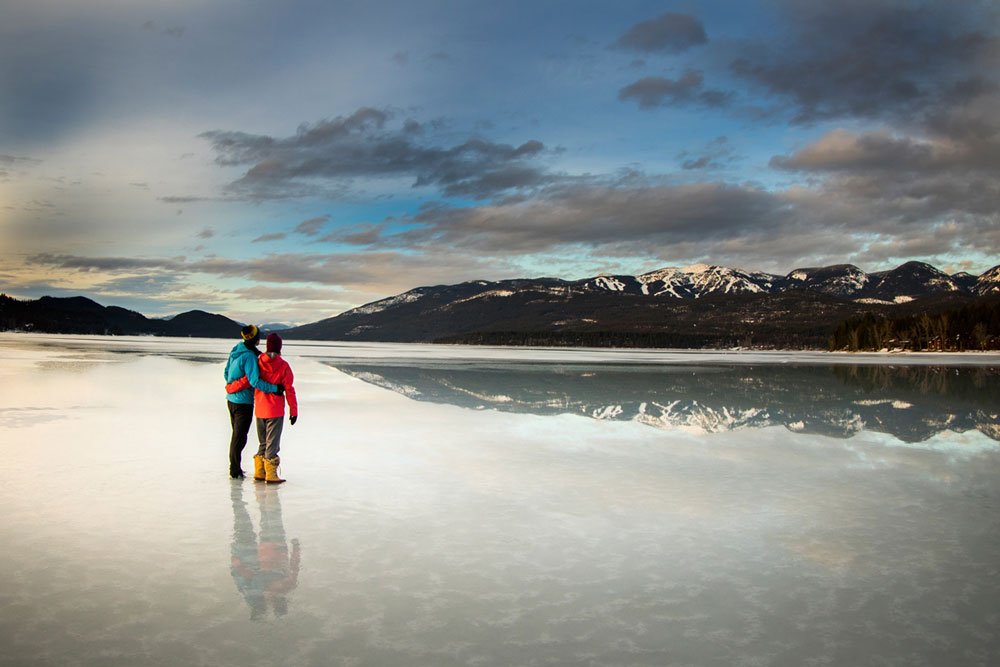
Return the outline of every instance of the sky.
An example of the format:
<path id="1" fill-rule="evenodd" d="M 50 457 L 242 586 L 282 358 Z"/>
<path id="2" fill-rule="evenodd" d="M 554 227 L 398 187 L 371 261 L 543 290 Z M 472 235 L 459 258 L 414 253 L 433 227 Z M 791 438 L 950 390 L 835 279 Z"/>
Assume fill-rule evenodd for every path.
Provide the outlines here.
<path id="1" fill-rule="evenodd" d="M 949 272 L 982 273 L 1000 261 L 1000 3 L 983 1 L 809 0 L 684 1 L 428 0 L 177 0 L 167 3 L 121 0 L 5 0 L 0 5 L 0 291 L 19 298 L 79 295 L 159 317 L 199 308 L 255 323 L 307 323 L 419 286 L 521 277 L 587 278 L 603 273 L 632 274 L 702 262 L 784 275 L 795 268 L 849 263 L 874 272 L 919 259 Z"/>

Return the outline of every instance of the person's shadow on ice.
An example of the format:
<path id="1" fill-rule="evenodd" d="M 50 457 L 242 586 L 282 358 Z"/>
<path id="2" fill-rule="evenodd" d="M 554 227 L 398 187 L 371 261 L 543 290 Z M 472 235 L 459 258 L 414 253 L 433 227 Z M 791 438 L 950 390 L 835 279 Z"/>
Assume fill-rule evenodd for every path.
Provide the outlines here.
<path id="1" fill-rule="evenodd" d="M 231 495 L 234 518 L 234 525 L 231 549 L 231 574 L 238 590 L 250 607 L 252 621 L 266 617 L 269 605 L 275 616 L 284 616 L 288 609 L 287 594 L 296 587 L 300 561 L 299 543 L 297 539 L 291 540 L 291 555 L 286 542 L 278 491 L 275 487 L 262 484 L 255 485 L 255 495 L 260 512 L 259 539 L 254 529 L 246 503 L 243 499 L 243 484 L 233 483 Z"/>

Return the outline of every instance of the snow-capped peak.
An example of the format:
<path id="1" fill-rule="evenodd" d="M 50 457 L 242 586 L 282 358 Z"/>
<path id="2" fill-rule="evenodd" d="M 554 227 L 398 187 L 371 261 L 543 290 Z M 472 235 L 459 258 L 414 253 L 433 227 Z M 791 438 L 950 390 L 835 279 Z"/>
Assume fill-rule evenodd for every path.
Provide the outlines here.
<path id="1" fill-rule="evenodd" d="M 635 277 L 639 282 L 644 284 L 664 280 L 681 272 L 681 269 L 674 267 L 665 267 Z"/>
<path id="2" fill-rule="evenodd" d="M 705 273 L 720 268 L 715 266 L 709 265 L 702 263 L 696 263 L 681 269 L 681 272 L 694 275 Z"/>

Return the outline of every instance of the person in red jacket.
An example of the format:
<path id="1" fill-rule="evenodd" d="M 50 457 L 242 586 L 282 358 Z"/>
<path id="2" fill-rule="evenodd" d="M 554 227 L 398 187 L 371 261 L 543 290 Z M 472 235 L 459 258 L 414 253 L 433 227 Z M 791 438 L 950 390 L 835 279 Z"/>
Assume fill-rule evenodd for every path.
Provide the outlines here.
<path id="1" fill-rule="evenodd" d="M 259 449 L 254 458 L 255 464 L 254 479 L 274 483 L 280 483 L 286 481 L 278 477 L 277 470 L 280 460 L 278 456 L 282 431 L 285 403 L 287 399 L 290 416 L 289 421 L 292 426 L 296 423 L 298 414 L 297 398 L 293 384 L 293 374 L 289 364 L 280 356 L 282 340 L 278 334 L 272 333 L 266 338 L 266 352 L 258 358 L 261 380 L 284 387 L 284 394 L 268 393 L 255 389 L 254 408 L 259 444 Z M 245 377 L 227 385 L 227 392 L 233 393 L 249 386 L 249 381 Z"/>

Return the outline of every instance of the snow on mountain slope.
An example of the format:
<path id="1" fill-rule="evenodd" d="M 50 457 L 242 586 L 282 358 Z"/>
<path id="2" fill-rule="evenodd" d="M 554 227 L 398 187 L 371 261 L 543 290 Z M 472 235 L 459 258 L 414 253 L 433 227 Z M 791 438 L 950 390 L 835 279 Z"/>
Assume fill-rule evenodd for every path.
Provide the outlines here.
<path id="1" fill-rule="evenodd" d="M 657 296 L 663 295 L 678 298 L 695 298 L 709 294 L 734 294 L 767 292 L 772 290 L 776 276 L 760 272 L 747 272 L 742 270 L 704 264 L 695 264 L 683 268 L 667 267 L 635 277 L 643 286 L 642 293 Z"/>
<path id="2" fill-rule="evenodd" d="M 784 289 L 794 289 L 799 288 L 812 289 L 837 296 L 846 297 L 852 297 L 861 294 L 870 283 L 869 275 L 854 265 L 845 264 L 823 267 L 801 268 L 794 270 L 787 275 L 781 283 Z"/>
<path id="3" fill-rule="evenodd" d="M 870 274 L 851 264 L 798 268 L 783 276 L 700 263 L 684 267 L 665 267 L 636 276 L 601 274 L 593 278 L 571 281 L 550 278 L 502 280 L 497 282 L 473 281 L 451 286 L 421 287 L 344 312 L 340 316 L 371 315 L 432 296 L 435 301 L 434 309 L 445 308 L 472 300 L 510 297 L 525 292 L 535 292 L 546 295 L 571 297 L 580 292 L 603 292 L 680 299 L 695 299 L 706 295 L 776 293 L 792 289 L 806 289 L 869 303 L 901 303 L 930 295 L 951 292 L 961 292 L 979 295 L 1000 294 L 1000 265 L 978 276 L 958 274 L 951 276 L 926 263 L 912 261 L 890 270 Z"/>
<path id="4" fill-rule="evenodd" d="M 979 295 L 996 294 L 1000 294 L 1000 264 L 981 274 L 977 280 L 973 289 L 974 293 Z"/>
<path id="5" fill-rule="evenodd" d="M 415 302 L 426 294 L 426 288 L 418 288 L 401 294 L 364 305 L 344 312 L 339 316 L 362 315 L 368 315 L 376 313 L 401 304 Z"/>
<path id="6" fill-rule="evenodd" d="M 690 276 L 693 288 L 697 295 L 718 294 L 760 293 L 769 291 L 774 281 L 775 276 L 758 272 L 754 274 L 748 273 L 742 270 L 703 264 L 695 264 L 680 270 Z"/>
<path id="7" fill-rule="evenodd" d="M 601 287 L 610 291 L 624 291 L 626 287 L 625 283 L 613 276 L 607 275 L 601 275 L 594 279 L 594 283 L 599 287 Z"/>

